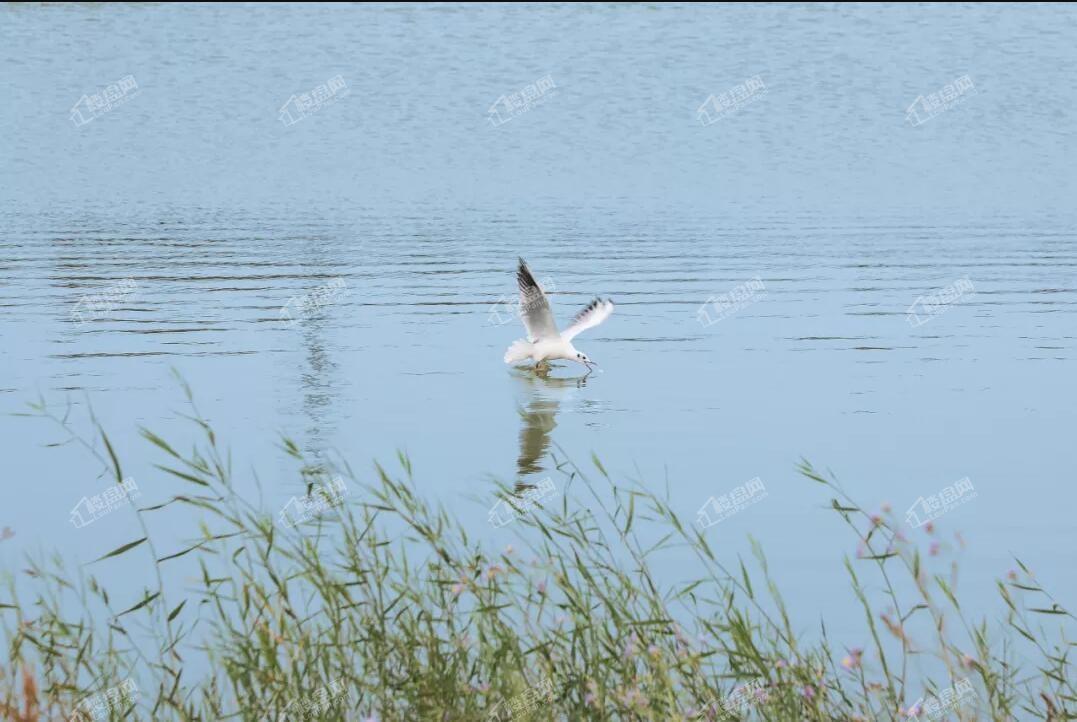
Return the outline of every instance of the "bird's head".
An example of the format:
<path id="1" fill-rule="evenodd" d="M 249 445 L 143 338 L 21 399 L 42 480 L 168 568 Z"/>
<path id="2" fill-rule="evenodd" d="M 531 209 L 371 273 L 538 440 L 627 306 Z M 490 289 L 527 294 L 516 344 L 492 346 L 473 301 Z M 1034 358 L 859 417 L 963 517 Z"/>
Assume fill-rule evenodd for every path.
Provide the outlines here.
<path id="1" fill-rule="evenodd" d="M 594 366 L 598 364 L 589 359 L 587 355 L 579 351 L 575 351 L 576 361 L 586 366 L 590 370 Z"/>

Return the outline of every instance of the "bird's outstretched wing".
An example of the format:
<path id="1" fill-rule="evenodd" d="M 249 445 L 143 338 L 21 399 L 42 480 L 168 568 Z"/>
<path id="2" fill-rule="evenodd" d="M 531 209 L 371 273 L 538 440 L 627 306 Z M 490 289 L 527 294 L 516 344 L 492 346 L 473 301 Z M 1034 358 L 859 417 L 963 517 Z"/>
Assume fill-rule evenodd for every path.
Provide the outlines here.
<path id="1" fill-rule="evenodd" d="M 571 325 L 562 332 L 561 337 L 568 342 L 583 331 L 598 325 L 608 318 L 613 313 L 614 305 L 610 299 L 603 300 L 596 297 L 591 303 L 576 315 Z"/>
<path id="2" fill-rule="evenodd" d="M 544 291 L 534 278 L 525 261 L 520 257 L 517 273 L 517 277 L 520 293 L 520 307 L 519 312 L 529 336 L 529 341 L 533 342 L 545 338 L 558 338 L 558 330 L 549 305 L 548 299 Z"/>

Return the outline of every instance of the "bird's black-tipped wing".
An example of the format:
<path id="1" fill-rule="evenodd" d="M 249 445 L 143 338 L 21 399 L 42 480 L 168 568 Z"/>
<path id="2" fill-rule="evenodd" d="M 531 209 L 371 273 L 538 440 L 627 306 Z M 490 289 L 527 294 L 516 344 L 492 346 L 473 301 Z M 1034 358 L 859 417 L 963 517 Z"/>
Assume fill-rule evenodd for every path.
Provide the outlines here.
<path id="1" fill-rule="evenodd" d="M 517 272 L 517 277 L 520 294 L 520 302 L 519 314 L 527 330 L 530 342 L 546 338 L 556 338 L 559 334 L 545 292 L 535 279 L 525 261 L 520 257 Z"/>
<path id="2" fill-rule="evenodd" d="M 608 318 L 613 313 L 614 305 L 610 299 L 603 300 L 596 297 L 591 303 L 577 314 L 573 320 L 572 324 L 561 333 L 563 339 L 570 341 L 577 335 L 587 329 L 598 325 Z"/>

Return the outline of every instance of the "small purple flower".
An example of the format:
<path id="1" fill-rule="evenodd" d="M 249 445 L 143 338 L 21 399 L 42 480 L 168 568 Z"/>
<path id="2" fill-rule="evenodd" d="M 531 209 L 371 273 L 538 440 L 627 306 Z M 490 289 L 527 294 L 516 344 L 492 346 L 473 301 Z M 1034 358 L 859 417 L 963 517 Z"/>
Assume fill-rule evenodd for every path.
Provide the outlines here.
<path id="1" fill-rule="evenodd" d="M 585 706 L 595 706 L 597 698 L 597 683 L 593 680 L 589 680 L 586 684 L 587 692 L 584 699 Z"/>
<path id="2" fill-rule="evenodd" d="M 853 648 L 848 655 L 844 657 L 841 662 L 841 666 L 848 671 L 851 671 L 860 667 L 863 651 L 858 648 Z"/>

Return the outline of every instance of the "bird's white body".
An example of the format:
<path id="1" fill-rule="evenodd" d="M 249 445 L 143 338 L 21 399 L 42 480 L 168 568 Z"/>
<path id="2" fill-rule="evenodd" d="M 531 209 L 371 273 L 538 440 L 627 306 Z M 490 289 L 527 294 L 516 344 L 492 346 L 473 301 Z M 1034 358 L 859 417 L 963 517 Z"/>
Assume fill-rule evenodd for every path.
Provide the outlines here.
<path id="1" fill-rule="evenodd" d="M 506 362 L 512 364 L 515 360 L 509 360 L 509 356 L 516 356 L 521 353 L 527 355 L 523 358 L 529 359 L 536 363 L 541 363 L 553 360 L 565 360 L 578 361 L 580 354 L 571 343 L 557 336 L 557 338 L 538 339 L 535 343 L 521 340 L 514 343 L 506 354 Z M 512 353 L 515 347 L 518 353 Z"/>
<path id="2" fill-rule="evenodd" d="M 533 344 L 534 350 L 531 358 L 537 362 L 560 359 L 571 360 L 576 360 L 579 353 L 571 343 L 561 338 L 556 339 L 545 339 Z"/>
<path id="3" fill-rule="evenodd" d="M 572 339 L 585 329 L 598 325 L 612 314 L 614 306 L 610 299 L 603 300 L 596 298 L 575 317 L 572 324 L 563 331 L 558 331 L 545 292 L 535 280 L 525 262 L 520 258 L 517 275 L 520 292 L 520 316 L 528 332 L 528 338 L 515 341 L 505 353 L 504 361 L 510 365 L 530 359 L 537 364 L 544 364 L 552 360 L 568 360 L 580 363 L 590 369 L 593 362 L 588 357 L 573 346 Z"/>

